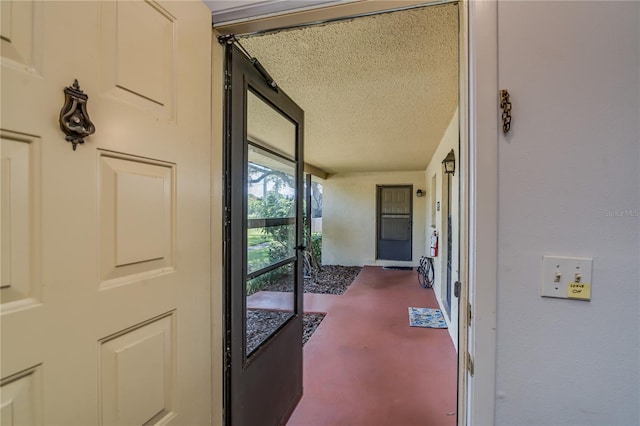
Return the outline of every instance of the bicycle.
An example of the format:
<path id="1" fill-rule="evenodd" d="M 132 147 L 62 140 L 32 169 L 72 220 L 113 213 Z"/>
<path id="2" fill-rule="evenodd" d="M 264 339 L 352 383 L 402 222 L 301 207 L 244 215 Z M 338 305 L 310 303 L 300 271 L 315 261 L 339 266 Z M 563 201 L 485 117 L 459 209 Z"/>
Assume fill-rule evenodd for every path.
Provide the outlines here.
<path id="1" fill-rule="evenodd" d="M 435 280 L 434 271 L 433 259 L 425 256 L 421 256 L 419 266 L 417 269 L 418 277 L 418 281 L 422 288 L 432 288 Z"/>

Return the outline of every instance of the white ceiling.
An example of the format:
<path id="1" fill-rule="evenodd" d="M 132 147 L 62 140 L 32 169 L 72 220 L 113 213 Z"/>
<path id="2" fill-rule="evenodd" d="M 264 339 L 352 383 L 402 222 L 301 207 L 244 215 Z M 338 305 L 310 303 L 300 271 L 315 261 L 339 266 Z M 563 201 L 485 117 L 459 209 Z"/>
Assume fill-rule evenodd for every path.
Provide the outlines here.
<path id="1" fill-rule="evenodd" d="M 457 107 L 457 44 L 458 13 L 456 4 L 447 4 L 385 14 L 240 39 L 243 46 L 262 63 L 279 85 L 305 112 L 305 161 L 330 173 L 386 171 L 425 170 Z"/>

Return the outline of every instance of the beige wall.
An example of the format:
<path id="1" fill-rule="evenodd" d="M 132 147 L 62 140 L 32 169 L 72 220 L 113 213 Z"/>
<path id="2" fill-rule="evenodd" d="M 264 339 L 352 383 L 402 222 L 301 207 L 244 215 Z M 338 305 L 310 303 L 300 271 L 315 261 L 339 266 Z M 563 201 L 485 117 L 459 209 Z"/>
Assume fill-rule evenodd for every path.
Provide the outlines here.
<path id="1" fill-rule="evenodd" d="M 212 147 L 211 170 L 211 233 L 212 272 L 211 287 L 211 312 L 212 334 L 211 338 L 212 386 L 212 425 L 223 425 L 223 338 L 225 327 L 223 312 L 224 300 L 224 287 L 223 254 L 222 250 L 223 240 L 223 207 L 224 203 L 223 190 L 223 114 L 224 96 L 223 92 L 224 80 L 224 49 L 216 40 L 217 34 L 214 30 L 212 44 Z"/>
<path id="2" fill-rule="evenodd" d="M 424 171 L 417 172 L 388 172 L 341 174 L 332 175 L 323 183 L 323 264 L 354 266 L 371 265 L 417 265 L 420 258 L 424 253 L 424 246 L 426 197 L 417 198 L 414 193 L 418 189 L 426 190 Z M 376 249 L 376 185 L 413 185 L 413 262 L 384 261 L 375 259 Z"/>
<path id="3" fill-rule="evenodd" d="M 498 143 L 497 279 L 495 425 L 636 425 L 640 424 L 640 333 L 639 329 L 640 299 L 640 2 L 629 2 L 498 2 L 498 87 L 509 89 L 514 107 L 511 132 L 490 143 Z M 590 302 L 541 297 L 542 255 L 593 258 Z M 496 100 L 486 101 L 477 108 L 495 108 Z"/>
<path id="4" fill-rule="evenodd" d="M 450 151 L 454 150 L 456 161 L 456 170 L 459 169 L 459 134 L 458 111 L 456 110 L 440 143 L 425 172 L 425 180 L 427 184 L 427 207 L 425 215 L 427 230 L 424 238 L 425 246 L 424 250 L 428 253 L 429 247 L 429 236 L 433 233 L 434 225 L 439 234 L 439 255 L 434 260 L 435 278 L 434 291 L 443 310 L 446 298 L 446 288 L 444 284 L 446 277 L 446 257 L 447 249 L 446 245 L 447 237 L 446 206 L 447 199 L 446 190 L 447 180 L 443 172 L 442 161 Z M 458 280 L 459 248 L 459 177 L 460 173 L 456 172 L 451 178 L 451 202 L 450 206 L 452 221 L 452 283 Z M 451 314 L 449 324 L 449 332 L 457 348 L 458 311 L 458 299 L 452 295 L 451 300 Z M 433 212 L 433 204 L 440 201 L 441 210 Z M 432 182 L 435 175 L 435 185 Z M 431 187 L 435 186 L 435 193 Z"/>

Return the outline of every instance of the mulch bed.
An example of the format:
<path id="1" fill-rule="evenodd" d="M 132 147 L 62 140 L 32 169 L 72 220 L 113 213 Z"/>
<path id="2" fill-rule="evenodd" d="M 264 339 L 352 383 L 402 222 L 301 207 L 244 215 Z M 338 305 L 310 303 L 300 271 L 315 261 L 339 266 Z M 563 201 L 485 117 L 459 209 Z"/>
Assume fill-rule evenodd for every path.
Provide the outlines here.
<path id="1" fill-rule="evenodd" d="M 360 272 L 363 268 L 356 266 L 324 265 L 318 273 L 318 279 L 315 283 L 311 278 L 304 278 L 304 293 L 327 294 L 331 294 L 342 295 Z M 291 291 L 291 283 L 287 281 L 281 281 L 277 280 L 274 282 L 268 283 L 261 289 L 264 291 Z"/>
<path id="2" fill-rule="evenodd" d="M 304 293 L 329 294 L 342 295 L 355 279 L 362 269 L 362 267 L 354 266 L 324 265 L 318 273 L 318 278 L 317 282 L 313 282 L 310 278 L 305 278 L 304 289 Z"/>
<path id="3" fill-rule="evenodd" d="M 302 341 L 304 346 L 311 337 L 324 318 L 325 314 L 316 313 L 318 314 L 303 314 L 303 334 Z"/>

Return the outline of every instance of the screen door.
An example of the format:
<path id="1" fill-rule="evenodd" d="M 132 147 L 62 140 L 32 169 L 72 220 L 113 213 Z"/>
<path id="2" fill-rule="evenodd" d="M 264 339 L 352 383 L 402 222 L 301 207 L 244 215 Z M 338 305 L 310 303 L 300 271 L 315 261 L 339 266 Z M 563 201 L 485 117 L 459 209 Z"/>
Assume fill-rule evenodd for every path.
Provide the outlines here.
<path id="1" fill-rule="evenodd" d="M 227 44 L 226 52 L 227 88 L 226 202 L 227 334 L 227 372 L 226 391 L 227 423 L 235 425 L 275 425 L 284 423 L 302 396 L 302 268 L 303 146 L 303 112 L 281 89 L 272 87 L 251 60 L 232 44 Z"/>
<path id="2" fill-rule="evenodd" d="M 412 200 L 411 196 L 413 191 L 412 186 L 378 186 L 377 203 L 378 210 L 377 219 L 377 258 L 387 260 L 412 261 Z"/>

